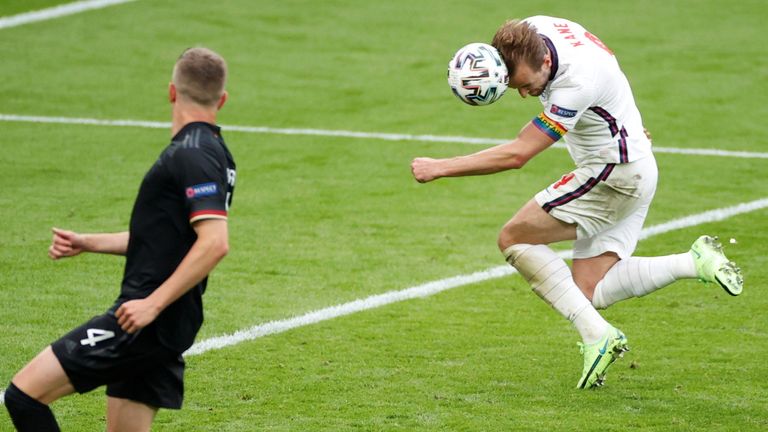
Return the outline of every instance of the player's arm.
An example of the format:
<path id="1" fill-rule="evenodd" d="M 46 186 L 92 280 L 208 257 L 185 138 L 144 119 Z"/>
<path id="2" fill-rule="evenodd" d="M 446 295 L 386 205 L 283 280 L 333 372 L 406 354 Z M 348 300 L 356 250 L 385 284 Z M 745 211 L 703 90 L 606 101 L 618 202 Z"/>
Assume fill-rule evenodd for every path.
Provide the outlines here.
<path id="1" fill-rule="evenodd" d="M 129 231 L 114 233 L 82 234 L 57 228 L 52 228 L 53 234 L 52 244 L 49 248 L 49 258 L 56 260 L 65 257 L 72 257 L 84 252 L 103 253 L 119 255 L 125 255 L 127 250 L 129 235 Z"/>
<path id="2" fill-rule="evenodd" d="M 533 120 L 526 125 L 513 141 L 493 147 L 468 155 L 444 159 L 418 158 L 413 160 L 411 167 L 414 178 L 421 183 L 428 182 L 443 177 L 449 177 L 490 174 L 511 169 L 518 169 L 522 167 L 532 158 L 556 142 L 559 136 L 554 137 L 542 131 L 539 126 Z"/>
<path id="3" fill-rule="evenodd" d="M 170 277 L 146 298 L 123 303 L 116 312 L 118 323 L 126 332 L 132 333 L 148 325 L 168 306 L 179 298 L 195 285 L 208 275 L 228 252 L 228 228 L 226 219 L 203 219 L 194 223 L 193 227 L 197 235 L 197 239 L 187 254 Z"/>

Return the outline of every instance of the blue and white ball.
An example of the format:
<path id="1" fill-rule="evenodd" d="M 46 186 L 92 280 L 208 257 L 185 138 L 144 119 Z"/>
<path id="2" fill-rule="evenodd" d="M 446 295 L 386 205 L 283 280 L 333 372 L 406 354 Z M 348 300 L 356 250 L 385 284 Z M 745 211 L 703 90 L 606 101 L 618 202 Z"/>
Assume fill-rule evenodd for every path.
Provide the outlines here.
<path id="1" fill-rule="evenodd" d="M 461 100 L 470 105 L 488 105 L 499 99 L 506 91 L 509 79 L 507 69 L 498 51 L 493 46 L 483 43 L 471 43 L 458 50 L 448 65 L 448 82 L 454 94 Z"/>

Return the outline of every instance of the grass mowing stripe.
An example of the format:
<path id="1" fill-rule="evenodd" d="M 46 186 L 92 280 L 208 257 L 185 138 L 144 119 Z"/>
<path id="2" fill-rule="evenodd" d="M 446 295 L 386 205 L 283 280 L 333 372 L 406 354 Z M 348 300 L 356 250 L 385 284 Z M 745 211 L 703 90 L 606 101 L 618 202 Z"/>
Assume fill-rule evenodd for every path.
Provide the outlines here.
<path id="1" fill-rule="evenodd" d="M 502 277 L 516 273 L 515 269 L 507 265 L 502 265 L 473 273 L 430 282 L 398 291 L 391 291 L 342 304 L 313 311 L 297 317 L 260 324 L 228 335 L 209 338 L 196 343 L 184 353 L 185 356 L 201 354 L 207 351 L 218 349 L 299 327 L 374 308 L 405 300 L 433 295 L 446 290 L 469 284 Z M 724 220 L 728 218 L 768 207 L 768 198 L 713 210 L 677 219 L 647 228 L 642 231 L 640 239 L 644 239 L 671 231 Z M 566 260 L 572 256 L 571 250 L 558 254 Z"/>
<path id="2" fill-rule="evenodd" d="M 14 27 L 36 22 L 53 19 L 94 9 L 104 8 L 110 6 L 137 0 L 84 0 L 65 4 L 40 10 L 23 13 L 6 17 L 0 17 L 0 29 Z"/>
<path id="3" fill-rule="evenodd" d="M 452 288 L 514 274 L 515 270 L 511 266 L 503 265 L 466 275 L 462 275 L 427 283 L 399 291 L 392 291 L 311 312 L 297 317 L 262 324 L 228 335 L 210 338 L 197 343 L 187 351 L 184 355 L 195 355 L 271 334 L 280 333 L 298 327 L 307 325 L 405 300 L 429 296 Z M 664 233 L 697 225 L 725 220 L 734 216 L 762 209 L 768 207 L 768 197 L 753 201 L 688 216 L 650 227 L 642 231 L 640 238 L 641 240 Z M 145 127 L 168 127 L 165 123 L 146 122 L 150 125 Z M 559 254 L 564 258 L 569 258 L 571 251 L 564 251 Z M 4 392 L 0 392 L 0 404 L 4 404 Z M 101 122 L 93 120 L 95 125 Z"/>
<path id="4" fill-rule="evenodd" d="M 502 265 L 482 271 L 435 281 L 398 291 L 392 291 L 311 312 L 297 317 L 261 324 L 227 335 L 209 338 L 196 343 L 183 354 L 187 356 L 196 355 L 212 350 L 219 349 L 246 341 L 335 318 L 401 301 L 433 295 L 446 290 L 469 284 L 506 276 L 516 273 L 515 269 L 507 265 Z M 668 232 L 707 223 L 721 221 L 734 216 L 762 209 L 768 207 L 768 198 L 765 198 L 724 208 L 716 209 L 670 221 L 644 229 L 640 236 L 641 240 Z M 572 251 L 563 251 L 559 255 L 565 259 L 570 258 Z M 0 392 L 0 404 L 4 404 L 4 392 Z"/>
<path id="5" fill-rule="evenodd" d="M 276 128 L 257 126 L 220 125 L 226 131 L 249 133 L 334 137 L 399 141 L 476 144 L 481 145 L 495 145 L 504 143 L 510 140 L 476 137 L 402 134 L 352 131 L 297 128 Z M 170 128 L 170 122 L 143 121 L 139 120 L 106 120 L 86 118 L 55 117 L 0 114 L 0 121 L 86 125 L 126 127 L 157 128 Z M 715 149 L 688 149 L 653 146 L 654 153 L 664 153 L 743 158 L 768 159 L 768 153 L 740 151 L 731 151 Z M 556 143 L 553 147 L 562 149 L 566 148 L 565 144 Z"/>

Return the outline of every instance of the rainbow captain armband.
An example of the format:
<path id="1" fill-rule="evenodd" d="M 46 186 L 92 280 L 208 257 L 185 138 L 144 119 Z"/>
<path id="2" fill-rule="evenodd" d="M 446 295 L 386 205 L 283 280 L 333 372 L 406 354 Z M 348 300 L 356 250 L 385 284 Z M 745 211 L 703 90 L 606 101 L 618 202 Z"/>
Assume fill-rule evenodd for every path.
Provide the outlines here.
<path id="1" fill-rule="evenodd" d="M 567 129 L 559 123 L 553 120 L 546 116 L 544 112 L 542 112 L 536 117 L 532 120 L 533 125 L 546 134 L 555 141 L 558 141 L 567 131 Z"/>

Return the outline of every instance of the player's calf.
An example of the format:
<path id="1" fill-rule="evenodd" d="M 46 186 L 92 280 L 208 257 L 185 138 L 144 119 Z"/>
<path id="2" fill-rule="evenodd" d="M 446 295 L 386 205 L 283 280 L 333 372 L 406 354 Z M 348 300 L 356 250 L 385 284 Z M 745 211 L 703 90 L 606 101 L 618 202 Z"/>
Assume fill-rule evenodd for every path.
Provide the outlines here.
<path id="1" fill-rule="evenodd" d="M 36 400 L 28 395 L 11 383 L 5 391 L 4 401 L 13 423 L 17 430 L 21 432 L 31 431 L 38 432 L 59 432 L 60 429 L 50 408 L 46 405 Z"/>

